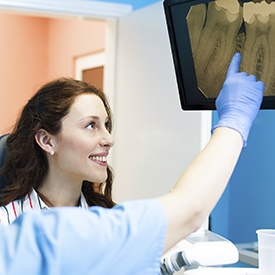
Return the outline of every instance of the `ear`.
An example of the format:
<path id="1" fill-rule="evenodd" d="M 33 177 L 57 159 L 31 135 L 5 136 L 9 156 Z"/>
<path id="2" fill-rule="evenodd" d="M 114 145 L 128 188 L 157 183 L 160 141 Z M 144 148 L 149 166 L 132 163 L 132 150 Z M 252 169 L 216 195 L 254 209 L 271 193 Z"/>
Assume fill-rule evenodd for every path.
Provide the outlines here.
<path id="1" fill-rule="evenodd" d="M 35 137 L 35 139 L 38 145 L 46 152 L 52 154 L 53 151 L 54 153 L 54 147 L 51 135 L 45 130 L 43 129 L 39 129 L 36 134 Z"/>

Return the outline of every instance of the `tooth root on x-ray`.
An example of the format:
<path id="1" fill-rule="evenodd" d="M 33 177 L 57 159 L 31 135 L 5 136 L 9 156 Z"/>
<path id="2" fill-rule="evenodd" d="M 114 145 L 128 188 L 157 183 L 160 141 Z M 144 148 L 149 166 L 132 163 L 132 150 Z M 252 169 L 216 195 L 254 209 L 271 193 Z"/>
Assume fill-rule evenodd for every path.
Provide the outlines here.
<path id="1" fill-rule="evenodd" d="M 243 57 L 244 45 L 246 37 L 245 32 L 241 30 L 236 36 L 235 41 L 235 43 L 234 52 L 238 52 L 242 54 Z M 240 67 L 241 71 L 242 69 L 242 64 Z"/>
<path id="2" fill-rule="evenodd" d="M 216 97 L 220 90 L 224 81 L 227 68 L 235 48 L 235 39 L 242 23 L 242 12 L 232 14 L 230 11 L 225 8 L 218 7 L 214 1 L 208 5 L 206 20 L 203 30 L 202 29 L 198 45 L 194 51 L 191 37 L 190 41 L 193 51 L 194 62 L 197 78 L 199 88 L 204 93 L 206 97 Z M 189 26 L 189 22 L 188 21 L 189 34 L 193 33 L 192 25 Z M 195 16 L 195 10 L 193 16 Z"/>
<path id="3" fill-rule="evenodd" d="M 257 78 L 265 82 L 265 95 L 270 95 L 275 93 L 274 81 L 275 65 L 275 51 L 274 47 L 275 43 L 275 14 L 269 14 L 269 20 L 265 23 L 261 22 L 257 15 L 251 24 L 246 23 L 246 39 L 244 47 L 243 68 L 247 73 L 251 74 L 255 74 Z"/>
<path id="4" fill-rule="evenodd" d="M 196 52 L 198 44 L 201 34 L 205 21 L 206 12 L 206 8 L 205 4 L 197 4 L 199 5 L 192 6 L 190 9 L 186 18 L 187 19 L 189 34 L 190 42 L 192 46 L 192 52 Z"/>
<path id="5" fill-rule="evenodd" d="M 239 6 L 239 12 L 232 12 L 228 4 L 235 5 L 237 0 L 231 2 L 220 0 L 208 4 L 207 10 L 204 4 L 193 6 L 187 17 L 187 22 L 191 45 L 196 73 L 199 88 L 206 97 L 216 97 L 220 90 L 224 81 L 227 69 L 232 56 L 235 51 L 242 53 L 242 61 L 240 69 L 246 71 L 247 73 L 256 75 L 258 79 L 265 82 L 265 95 L 275 95 L 275 2 L 268 4 L 271 1 L 260 1 L 260 3 L 244 3 L 243 8 Z M 198 22 L 193 22 L 198 19 L 199 18 Z"/>

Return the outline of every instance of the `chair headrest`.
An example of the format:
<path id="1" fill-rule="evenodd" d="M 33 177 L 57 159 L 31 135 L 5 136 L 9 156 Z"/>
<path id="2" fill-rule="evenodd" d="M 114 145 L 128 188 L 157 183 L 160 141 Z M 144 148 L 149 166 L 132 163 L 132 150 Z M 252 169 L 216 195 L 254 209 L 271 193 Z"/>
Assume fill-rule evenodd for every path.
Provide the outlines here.
<path id="1" fill-rule="evenodd" d="M 7 150 L 6 146 L 6 142 L 9 135 L 7 134 L 5 135 L 0 136 L 0 167 L 2 167 L 4 163 L 6 154 L 6 150 Z M 5 182 L 4 176 L 1 175 L 0 178 L 0 190 L 6 186 L 6 180 Z"/>

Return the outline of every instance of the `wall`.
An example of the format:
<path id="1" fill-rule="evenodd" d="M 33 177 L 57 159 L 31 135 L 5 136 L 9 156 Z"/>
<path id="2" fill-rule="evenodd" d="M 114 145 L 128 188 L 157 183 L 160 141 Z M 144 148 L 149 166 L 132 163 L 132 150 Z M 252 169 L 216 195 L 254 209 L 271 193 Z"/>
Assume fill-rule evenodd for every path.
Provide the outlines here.
<path id="1" fill-rule="evenodd" d="M 48 78 L 50 79 L 62 76 L 74 76 L 74 61 L 76 57 L 78 57 L 104 50 L 105 44 L 105 21 L 99 20 L 84 20 L 75 18 L 77 19 L 53 19 L 49 20 L 48 29 Z"/>
<path id="2" fill-rule="evenodd" d="M 1 98 L 0 105 L 0 132 L 3 133 L 8 131 L 8 127 L 13 123 L 18 111 L 26 100 L 33 92 L 35 84 L 44 80 L 47 74 L 47 37 L 44 35 L 47 30 L 47 19 L 12 15 L 0 13 L 0 23 L 1 45 L 0 58 L 1 62 L 0 67 L 0 94 Z"/>
<path id="3" fill-rule="evenodd" d="M 1 45 L 0 58 L 1 62 L 0 69 L 0 113 L 1 117 L 0 124 L 0 134 L 9 132 L 11 127 L 14 123 L 19 111 L 33 93 L 44 83 L 51 79 L 61 76 L 74 76 L 74 59 L 79 56 L 102 50 L 105 44 L 105 21 L 86 21 L 78 19 L 68 19 L 46 18 L 0 13 L 0 23 Z"/>
<path id="4" fill-rule="evenodd" d="M 201 149 L 210 135 L 210 121 L 204 121 L 212 112 L 183 112 L 180 106 L 177 86 L 163 10 L 162 3 L 157 3 L 127 15 L 119 19 L 116 77 L 116 83 L 114 108 L 115 120 L 115 130 L 114 135 L 116 142 L 112 151 L 114 155 L 115 185 L 115 198 L 117 202 L 132 199 L 150 198 L 167 193 L 173 186 L 182 172 Z"/>
<path id="5" fill-rule="evenodd" d="M 251 129 L 247 147 L 243 149 L 235 170 L 232 176 L 226 191 L 214 210 L 211 216 L 212 224 L 212 230 L 228 238 L 236 243 L 255 242 L 257 238 L 255 231 L 260 228 L 275 228 L 275 220 L 274 216 L 275 204 L 275 168 L 275 148 L 274 144 L 275 136 L 275 129 L 274 125 L 275 117 L 275 110 L 261 110 L 258 115 Z M 217 115 L 214 111 L 213 124 L 218 120 Z"/>

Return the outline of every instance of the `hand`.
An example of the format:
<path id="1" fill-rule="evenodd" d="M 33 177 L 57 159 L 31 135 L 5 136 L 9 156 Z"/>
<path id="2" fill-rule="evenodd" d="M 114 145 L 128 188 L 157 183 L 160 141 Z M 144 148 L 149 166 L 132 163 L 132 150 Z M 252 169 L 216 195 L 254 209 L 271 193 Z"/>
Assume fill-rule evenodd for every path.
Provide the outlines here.
<path id="1" fill-rule="evenodd" d="M 263 99 L 264 83 L 260 81 L 258 81 L 254 75 L 249 75 L 244 72 L 238 72 L 241 60 L 241 55 L 237 52 L 233 57 L 228 69 L 225 81 L 221 90 L 216 100 L 216 107 L 218 112 L 219 120 L 216 126 L 214 126 L 213 130 L 218 127 L 226 127 L 234 129 L 240 133 L 244 142 L 244 148 L 246 145 L 249 132 L 253 122 L 258 112 Z"/>

